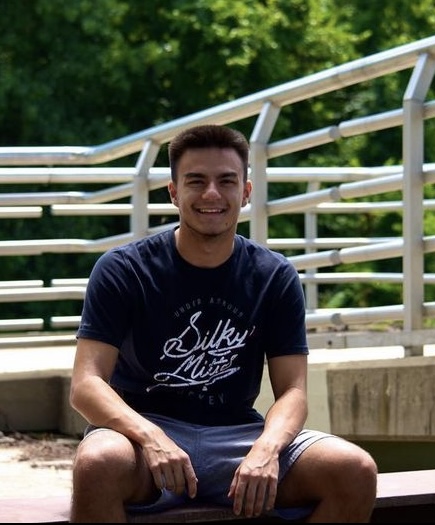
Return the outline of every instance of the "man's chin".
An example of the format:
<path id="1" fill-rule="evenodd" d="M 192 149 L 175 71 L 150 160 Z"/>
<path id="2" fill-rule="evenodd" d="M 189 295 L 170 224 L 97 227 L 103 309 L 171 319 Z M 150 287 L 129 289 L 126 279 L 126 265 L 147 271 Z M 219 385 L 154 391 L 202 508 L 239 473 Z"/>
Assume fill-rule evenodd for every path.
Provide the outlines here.
<path id="1" fill-rule="evenodd" d="M 227 229 L 217 228 L 200 228 L 196 230 L 196 233 L 200 235 L 205 239 L 217 239 L 221 237 L 224 237 L 231 234 L 232 236 L 232 231 Z"/>

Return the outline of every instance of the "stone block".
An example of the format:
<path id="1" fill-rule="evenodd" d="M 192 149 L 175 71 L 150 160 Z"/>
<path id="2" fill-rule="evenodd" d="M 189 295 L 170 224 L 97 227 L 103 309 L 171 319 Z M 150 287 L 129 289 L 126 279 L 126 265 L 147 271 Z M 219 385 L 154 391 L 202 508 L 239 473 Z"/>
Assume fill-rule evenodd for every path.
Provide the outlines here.
<path id="1" fill-rule="evenodd" d="M 370 439 L 421 440 L 435 440 L 435 356 L 418 356 L 398 359 L 329 364 L 327 370 L 328 402 L 332 432 L 352 440 Z"/>

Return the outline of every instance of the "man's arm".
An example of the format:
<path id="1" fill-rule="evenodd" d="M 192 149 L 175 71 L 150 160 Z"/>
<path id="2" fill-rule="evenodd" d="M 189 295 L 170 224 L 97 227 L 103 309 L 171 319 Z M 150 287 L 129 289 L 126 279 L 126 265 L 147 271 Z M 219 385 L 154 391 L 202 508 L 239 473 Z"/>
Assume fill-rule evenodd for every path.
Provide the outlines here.
<path id="1" fill-rule="evenodd" d="M 108 383 L 114 369 L 118 355 L 118 350 L 113 346 L 91 339 L 79 338 L 72 375 L 70 397 L 71 406 L 76 410 L 91 424 L 112 429 L 126 436 L 141 446 L 157 487 L 161 489 L 165 487 L 179 494 L 185 489 L 192 498 L 196 495 L 196 476 L 188 456 L 157 426 L 130 408 Z"/>
<path id="2" fill-rule="evenodd" d="M 275 400 L 265 416 L 265 425 L 264 430 L 252 447 L 250 451 L 237 470 L 230 488 L 229 495 L 234 501 L 233 507 L 236 514 L 240 514 L 243 508 L 246 516 L 258 516 L 264 509 L 269 510 L 273 508 L 277 492 L 279 468 L 279 455 L 283 448 L 290 443 L 303 428 L 308 414 L 307 403 L 307 355 L 293 355 L 276 357 L 269 360 L 268 365 L 271 384 Z"/>
<path id="3" fill-rule="evenodd" d="M 134 433 L 134 424 L 137 414 L 131 409 L 126 404 L 108 383 L 114 369 L 118 356 L 118 349 L 108 344 L 95 340 L 79 338 L 77 344 L 75 359 L 72 374 L 70 396 L 70 403 L 88 422 L 96 426 L 111 428 L 118 431 L 139 442 L 141 437 Z"/>
<path id="4" fill-rule="evenodd" d="M 278 447 L 280 452 L 285 446 L 292 442 L 295 437 L 303 428 L 308 414 L 307 391 L 307 355 L 292 355 L 272 358 L 268 363 L 268 370 L 275 401 L 266 414 L 265 430 L 260 438 L 273 439 Z"/>

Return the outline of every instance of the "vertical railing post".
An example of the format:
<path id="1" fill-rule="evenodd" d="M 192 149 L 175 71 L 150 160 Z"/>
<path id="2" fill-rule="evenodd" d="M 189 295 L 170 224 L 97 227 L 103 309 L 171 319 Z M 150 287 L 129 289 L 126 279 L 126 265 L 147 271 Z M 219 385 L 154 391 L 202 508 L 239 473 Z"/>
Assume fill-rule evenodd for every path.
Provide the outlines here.
<path id="1" fill-rule="evenodd" d="M 419 57 L 404 96 L 403 106 L 404 110 L 403 127 L 403 232 L 404 249 L 403 254 L 403 273 L 404 277 L 403 288 L 404 322 L 404 331 L 411 334 L 423 327 L 424 279 L 423 215 L 424 179 L 423 174 L 424 152 L 424 128 L 423 109 L 424 101 L 435 71 L 435 60 L 427 54 Z M 405 347 L 405 355 L 423 355 L 423 345 Z"/>
<path id="2" fill-rule="evenodd" d="M 138 239 L 147 235 L 149 227 L 149 214 L 148 210 L 149 198 L 149 191 L 148 176 L 150 168 L 152 167 L 159 151 L 159 145 L 151 141 L 146 141 L 137 161 L 135 166 L 136 172 L 133 179 L 132 206 L 132 211 L 130 219 L 130 229 L 133 234 L 134 239 Z"/>
<path id="3" fill-rule="evenodd" d="M 318 215 L 314 212 L 305 212 L 305 238 L 308 243 L 317 239 L 318 229 Z M 318 307 L 318 284 L 313 280 L 308 280 L 305 286 L 306 309 L 310 311 L 315 311 Z M 320 183 L 316 181 L 308 182 L 307 191 L 310 192 L 316 191 L 320 188 Z M 311 276 L 315 274 L 317 270 L 316 268 L 307 268 L 305 272 L 306 276 Z M 306 255 L 318 251 L 313 247 L 308 246 L 305 250 Z"/>
<path id="4" fill-rule="evenodd" d="M 253 189 L 251 197 L 250 237 L 265 246 L 267 245 L 268 233 L 268 214 L 267 210 L 268 194 L 268 185 L 266 172 L 267 164 L 267 145 L 279 114 L 280 108 L 275 106 L 268 101 L 262 108 L 257 120 L 250 139 L 250 162 L 251 172 L 250 177 L 253 184 Z"/>

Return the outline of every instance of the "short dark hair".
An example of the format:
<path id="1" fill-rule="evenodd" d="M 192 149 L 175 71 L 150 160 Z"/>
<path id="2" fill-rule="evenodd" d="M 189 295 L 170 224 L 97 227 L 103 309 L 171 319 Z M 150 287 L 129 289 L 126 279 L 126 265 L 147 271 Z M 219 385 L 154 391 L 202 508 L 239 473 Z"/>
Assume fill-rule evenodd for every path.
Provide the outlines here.
<path id="1" fill-rule="evenodd" d="M 243 168 L 244 172 L 243 176 L 245 183 L 248 175 L 249 151 L 249 144 L 245 136 L 240 132 L 227 126 L 219 125 L 200 125 L 187 128 L 174 137 L 168 146 L 169 162 L 171 170 L 171 178 L 175 183 L 177 178 L 177 165 L 179 160 L 186 150 L 193 149 L 210 148 L 214 147 L 223 149 L 228 148 L 234 149 L 242 160 Z"/>

